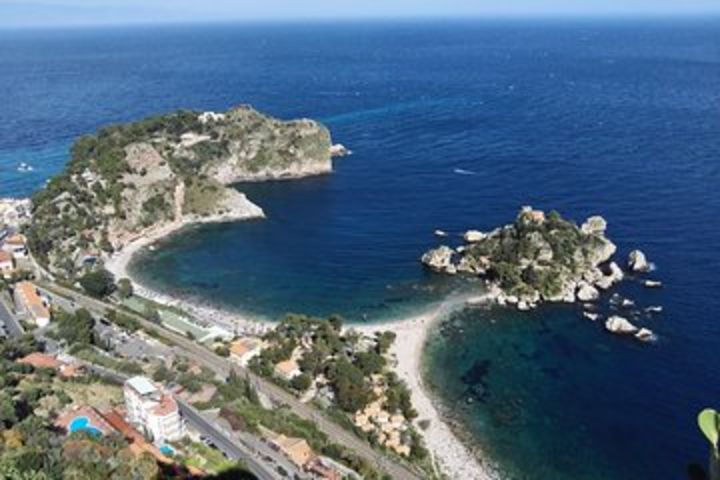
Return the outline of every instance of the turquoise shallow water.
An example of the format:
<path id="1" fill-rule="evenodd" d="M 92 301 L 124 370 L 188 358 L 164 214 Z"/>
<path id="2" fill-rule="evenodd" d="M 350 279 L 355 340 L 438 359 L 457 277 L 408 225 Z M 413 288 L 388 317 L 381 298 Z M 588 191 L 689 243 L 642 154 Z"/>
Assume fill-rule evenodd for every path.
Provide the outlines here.
<path id="1" fill-rule="evenodd" d="M 645 290 L 632 280 L 620 288 L 641 306 L 664 305 L 663 315 L 638 320 L 660 334 L 657 344 L 643 345 L 609 336 L 572 307 L 548 307 L 529 314 L 502 311 L 461 313 L 433 336 L 427 352 L 427 381 L 469 432 L 509 469 L 514 479 L 684 479 L 688 463 L 706 461 L 706 447 L 693 422 L 699 408 L 720 402 L 719 252 L 720 170 L 720 23 L 716 18 L 678 21 L 549 21 L 258 25 L 62 31 L 0 32 L 0 88 L 6 121 L 0 123 L 0 194 L 22 195 L 32 192 L 63 165 L 70 139 L 103 125 L 183 107 L 220 110 L 245 102 L 284 118 L 307 116 L 321 119 L 356 154 L 338 161 L 332 176 L 291 183 L 237 186 L 267 211 L 267 221 L 195 228 L 165 241 L 153 252 L 145 252 L 135 265 L 143 280 L 161 289 L 272 318 L 294 310 L 322 315 L 338 312 L 357 322 L 406 315 L 458 289 L 456 282 L 426 273 L 417 262 L 421 252 L 439 241 L 431 234 L 437 227 L 454 234 L 471 227 L 485 230 L 511 221 L 520 205 L 554 208 L 579 221 L 591 214 L 604 214 L 621 256 L 640 246 L 659 267 L 651 276 L 666 283 L 663 290 Z M 20 161 L 34 165 L 33 173 L 17 172 Z"/>

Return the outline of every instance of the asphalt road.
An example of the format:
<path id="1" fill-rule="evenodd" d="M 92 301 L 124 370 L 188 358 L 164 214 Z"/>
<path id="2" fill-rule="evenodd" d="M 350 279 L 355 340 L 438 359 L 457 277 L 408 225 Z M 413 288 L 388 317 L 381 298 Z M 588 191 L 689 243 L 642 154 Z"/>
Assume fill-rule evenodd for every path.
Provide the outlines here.
<path id="1" fill-rule="evenodd" d="M 181 347 L 185 355 L 226 377 L 232 369 L 241 376 L 249 378 L 255 388 L 276 403 L 285 404 L 296 414 L 304 419 L 313 421 L 332 441 L 349 449 L 392 477 L 397 480 L 420 480 L 424 478 L 407 466 L 374 450 L 364 441 L 326 417 L 315 407 L 302 403 L 293 395 L 267 380 L 213 353 L 188 338 L 170 331 L 138 315 L 123 311 L 124 314 L 135 319 L 144 327 L 156 330 L 159 334 Z M 95 311 L 104 315 L 107 310 L 117 308 L 112 305 L 57 285 L 45 283 L 46 287 L 53 292 L 68 297 L 86 309 Z"/>
<path id="2" fill-rule="evenodd" d="M 283 478 L 268 466 L 261 463 L 251 454 L 238 446 L 232 439 L 227 436 L 214 425 L 203 417 L 201 414 L 185 402 L 178 400 L 178 404 L 181 412 L 187 423 L 203 435 L 212 441 L 216 448 L 220 450 L 233 460 L 239 460 L 243 461 L 247 469 L 256 476 L 259 480 L 275 480 Z"/>
<path id="3" fill-rule="evenodd" d="M 14 314 L 6 303 L 4 298 L 0 297 L 0 320 L 5 326 L 9 336 L 17 338 L 20 337 L 25 333 Z"/>

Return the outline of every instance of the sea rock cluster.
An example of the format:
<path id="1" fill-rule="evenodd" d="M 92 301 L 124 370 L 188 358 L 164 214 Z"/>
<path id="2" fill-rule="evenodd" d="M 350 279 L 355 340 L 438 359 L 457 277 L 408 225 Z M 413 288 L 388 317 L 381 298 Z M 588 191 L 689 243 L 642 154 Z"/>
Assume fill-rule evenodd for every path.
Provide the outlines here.
<path id="1" fill-rule="evenodd" d="M 546 213 L 529 207 L 522 207 L 514 223 L 490 231 L 468 230 L 462 236 L 462 244 L 453 248 L 445 244 L 428 251 L 421 257 L 422 263 L 433 271 L 445 274 L 478 276 L 484 279 L 487 293 L 468 305 L 490 301 L 528 311 L 543 302 L 583 303 L 582 316 L 592 321 L 598 321 L 604 316 L 596 306 L 603 293 L 625 279 L 627 275 L 613 258 L 617 248 L 606 236 L 607 222 L 602 216 L 592 216 L 579 226 L 563 218 L 556 212 Z M 605 329 L 613 334 L 633 336 L 642 342 L 654 340 L 655 336 L 651 329 L 639 327 L 623 315 L 630 314 L 633 320 L 659 313 L 663 308 L 658 306 L 648 307 L 643 311 L 636 306 L 634 301 L 621 297 L 616 293 L 610 297 L 610 312 L 604 324 Z M 634 277 L 653 268 L 642 250 L 633 250 L 627 259 L 627 272 Z M 658 281 L 646 280 L 642 283 L 648 288 L 657 288 L 663 285 Z"/>
<path id="2" fill-rule="evenodd" d="M 469 230 L 463 234 L 464 244 L 454 249 L 446 245 L 428 251 L 421 258 L 422 263 L 434 271 L 449 274 L 465 274 L 481 276 L 487 280 L 496 301 L 501 304 L 512 304 L 523 310 L 532 308 L 542 302 L 559 302 L 592 301 L 598 298 L 601 290 L 606 290 L 623 279 L 623 272 L 615 262 L 607 263 L 616 251 L 616 247 L 605 235 L 607 224 L 603 218 L 598 216 L 591 217 L 579 227 L 575 224 L 562 218 L 557 212 L 546 213 L 523 206 L 514 223 L 488 232 Z"/>

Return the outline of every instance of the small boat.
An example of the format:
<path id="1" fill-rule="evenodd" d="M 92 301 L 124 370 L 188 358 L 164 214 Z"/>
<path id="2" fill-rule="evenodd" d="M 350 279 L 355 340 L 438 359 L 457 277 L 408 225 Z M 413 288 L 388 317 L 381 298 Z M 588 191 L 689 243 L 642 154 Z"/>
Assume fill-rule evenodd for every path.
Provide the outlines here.
<path id="1" fill-rule="evenodd" d="M 22 172 L 30 172 L 34 170 L 34 168 L 30 165 L 24 162 L 21 162 L 18 167 L 17 170 L 17 171 Z"/>
<path id="2" fill-rule="evenodd" d="M 440 237 L 446 237 L 448 236 L 447 232 L 444 231 L 439 229 L 437 229 L 434 231 L 434 235 Z"/>
<path id="3" fill-rule="evenodd" d="M 460 168 L 456 168 L 452 171 L 455 173 L 461 175 L 477 175 L 477 173 L 473 171 Z"/>
<path id="4" fill-rule="evenodd" d="M 647 288 L 661 288 L 662 286 L 662 282 L 654 280 L 648 280 L 644 281 L 644 286 Z"/>

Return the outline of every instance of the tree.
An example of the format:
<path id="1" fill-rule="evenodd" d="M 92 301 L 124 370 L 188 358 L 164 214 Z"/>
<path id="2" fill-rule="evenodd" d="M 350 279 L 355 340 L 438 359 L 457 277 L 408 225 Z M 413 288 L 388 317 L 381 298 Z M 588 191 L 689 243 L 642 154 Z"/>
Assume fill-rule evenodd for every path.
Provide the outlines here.
<path id="1" fill-rule="evenodd" d="M 125 299 L 131 297 L 133 294 L 133 286 L 131 282 L 128 278 L 121 278 L 117 283 L 117 292 L 121 299 Z"/>
<path id="2" fill-rule="evenodd" d="M 372 390 L 365 380 L 363 372 L 346 359 L 342 358 L 332 365 L 328 371 L 328 377 L 332 383 L 333 389 L 336 395 L 338 405 L 344 410 L 348 412 L 355 412 L 365 407 L 373 398 L 373 394 Z"/>
<path id="3" fill-rule="evenodd" d="M 79 279 L 79 282 L 83 289 L 90 295 L 97 298 L 104 298 L 111 294 L 115 289 L 114 275 L 105 269 L 101 268 L 88 272 Z"/>
<path id="4" fill-rule="evenodd" d="M 66 340 L 69 345 L 80 344 L 92 344 L 94 337 L 94 327 L 95 321 L 90 312 L 85 309 L 79 309 L 73 314 L 61 311 L 58 315 L 58 333 L 59 337 Z"/>
<path id="5" fill-rule="evenodd" d="M 4 392 L 0 392 L 0 423 L 4 424 L 7 427 L 9 427 L 18 421 L 15 405 L 12 399 L 8 393 Z"/>
<path id="6" fill-rule="evenodd" d="M 331 315 L 328 319 L 329 324 L 331 325 L 336 332 L 339 332 L 342 328 L 343 324 L 343 320 L 341 316 L 337 315 Z"/>
<path id="7" fill-rule="evenodd" d="M 323 352 L 315 348 L 304 354 L 298 363 L 301 370 L 306 373 L 313 375 L 313 376 L 318 374 L 322 368 L 324 360 L 326 356 Z"/>
<path id="8" fill-rule="evenodd" d="M 309 374 L 303 373 L 292 378 L 290 382 L 290 386 L 294 389 L 303 392 L 307 390 L 313 384 L 312 378 Z"/>
<path id="9" fill-rule="evenodd" d="M 378 353 L 383 354 L 387 353 L 390 348 L 394 342 L 396 338 L 396 334 L 391 331 L 386 331 L 377 334 L 377 341 L 376 345 L 377 347 Z"/>
<path id="10" fill-rule="evenodd" d="M 361 352 L 356 355 L 355 364 L 364 374 L 366 376 L 379 373 L 384 369 L 386 361 L 383 356 L 374 351 L 369 351 L 367 352 Z"/>

